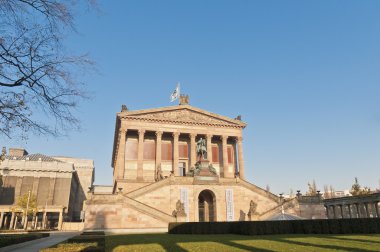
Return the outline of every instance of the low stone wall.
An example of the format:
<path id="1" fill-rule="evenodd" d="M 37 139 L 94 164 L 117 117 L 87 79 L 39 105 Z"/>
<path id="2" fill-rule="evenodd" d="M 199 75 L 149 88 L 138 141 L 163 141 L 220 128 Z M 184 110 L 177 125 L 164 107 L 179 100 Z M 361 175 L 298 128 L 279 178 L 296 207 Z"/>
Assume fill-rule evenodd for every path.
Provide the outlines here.
<path id="1" fill-rule="evenodd" d="M 62 231 L 83 231 L 84 229 L 84 223 L 82 222 L 63 222 L 62 227 Z"/>
<path id="2" fill-rule="evenodd" d="M 231 234 L 254 235 L 288 234 L 339 234 L 362 233 L 380 233 L 380 218 L 363 218 L 361 219 L 329 219 L 307 220 L 272 221 L 219 222 L 200 222 L 178 223 L 169 223 L 169 234 Z"/>

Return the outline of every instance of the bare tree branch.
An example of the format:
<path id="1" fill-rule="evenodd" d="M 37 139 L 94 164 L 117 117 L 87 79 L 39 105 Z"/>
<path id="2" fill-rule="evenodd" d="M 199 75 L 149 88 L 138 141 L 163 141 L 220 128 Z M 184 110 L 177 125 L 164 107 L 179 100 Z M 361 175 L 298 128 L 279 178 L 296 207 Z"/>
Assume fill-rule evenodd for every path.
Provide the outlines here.
<path id="1" fill-rule="evenodd" d="M 93 64 L 86 55 L 75 56 L 66 54 L 61 42 L 64 35 L 62 30 L 67 27 L 74 30 L 73 6 L 81 0 L 62 1 L 56 0 L 0 0 L 0 25 L 1 29 L 0 38 L 0 134 L 10 137 L 17 135 L 25 138 L 31 133 L 56 136 L 65 134 L 68 130 L 78 128 L 80 122 L 73 113 L 79 101 L 87 97 L 82 88 L 83 84 L 78 80 L 78 71 L 88 71 Z"/>

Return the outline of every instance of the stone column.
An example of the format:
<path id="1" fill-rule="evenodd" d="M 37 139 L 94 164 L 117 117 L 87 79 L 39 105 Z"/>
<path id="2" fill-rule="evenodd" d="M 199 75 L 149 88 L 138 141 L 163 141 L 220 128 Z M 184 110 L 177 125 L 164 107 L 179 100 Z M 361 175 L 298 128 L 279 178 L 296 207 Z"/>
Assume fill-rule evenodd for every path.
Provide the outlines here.
<path id="1" fill-rule="evenodd" d="M 180 133 L 178 132 L 174 132 L 173 134 L 172 132 L 173 138 L 173 170 L 174 176 L 179 176 L 178 166 L 179 160 L 179 137 Z"/>
<path id="2" fill-rule="evenodd" d="M 227 140 L 228 136 L 222 135 L 221 140 L 222 138 L 222 143 L 223 159 L 223 177 L 230 177 L 228 173 L 228 159 L 227 144 Z"/>
<path id="3" fill-rule="evenodd" d="M 360 209 L 359 208 L 359 204 L 357 203 L 355 203 L 357 214 L 357 218 L 361 218 Z"/>
<path id="4" fill-rule="evenodd" d="M 368 207 L 368 203 L 365 203 L 363 204 L 365 209 L 366 218 L 370 218 L 369 210 Z"/>
<path id="5" fill-rule="evenodd" d="M 239 170 L 239 177 L 244 180 L 245 178 L 244 164 L 243 151 L 243 146 L 242 142 L 243 138 L 241 137 L 237 137 L 238 156 Z"/>
<path id="6" fill-rule="evenodd" d="M 155 132 L 156 136 L 156 161 L 155 159 L 156 165 L 156 171 L 155 176 L 156 180 L 158 180 L 160 179 L 158 173 L 157 174 L 158 169 L 161 169 L 162 172 L 161 162 L 162 150 L 161 152 L 162 144 L 162 136 L 163 132 L 161 131 L 157 131 Z"/>
<path id="7" fill-rule="evenodd" d="M 349 216 L 349 218 L 352 218 L 351 205 L 351 204 L 346 205 L 348 206 Z"/>
<path id="8" fill-rule="evenodd" d="M 376 213 L 377 218 L 380 218 L 379 209 L 378 203 L 380 202 L 375 202 L 374 205 Z"/>
<path id="9" fill-rule="evenodd" d="M 336 219 L 336 210 L 334 205 L 332 206 L 333 210 L 333 218 Z"/>
<path id="10" fill-rule="evenodd" d="M 13 229 L 15 220 L 15 214 L 16 213 L 12 212 L 10 223 L 9 229 Z"/>
<path id="11" fill-rule="evenodd" d="M 117 177 L 118 179 L 122 179 L 124 178 L 125 168 L 125 154 L 126 138 L 126 134 L 127 130 L 123 128 L 120 128 L 119 132 L 120 136 L 117 160 L 118 160 L 117 167 L 117 172 L 116 170 Z"/>
<path id="12" fill-rule="evenodd" d="M 144 145 L 144 140 L 145 130 L 139 130 L 138 132 L 139 136 L 138 143 L 138 153 L 137 170 L 137 180 L 139 181 L 143 181 L 143 163 Z"/>
<path id="13" fill-rule="evenodd" d="M 46 216 L 47 218 L 47 214 L 46 209 L 43 213 L 42 222 L 42 229 L 46 229 L 47 220 Z"/>
<path id="14" fill-rule="evenodd" d="M 344 217 L 343 209 L 343 205 L 340 205 L 341 218 L 343 219 Z"/>
<path id="15" fill-rule="evenodd" d="M 35 216 L 34 227 L 35 230 L 37 228 L 38 220 L 38 211 Z"/>
<path id="16" fill-rule="evenodd" d="M 4 212 L 1 212 L 0 215 L 0 230 L 3 226 L 4 214 Z"/>
<path id="17" fill-rule="evenodd" d="M 211 161 L 209 162 L 212 163 L 212 136 L 211 134 L 207 134 L 206 136 L 207 140 L 207 160 Z"/>
<path id="18" fill-rule="evenodd" d="M 326 215 L 329 220 L 329 206 L 324 205 L 326 206 L 324 206 L 326 210 Z"/>
<path id="19" fill-rule="evenodd" d="M 58 230 L 62 230 L 63 216 L 63 211 L 62 209 L 59 213 L 58 228 Z"/>
<path id="20" fill-rule="evenodd" d="M 195 168 L 196 158 L 196 135 L 198 134 L 192 133 L 190 135 L 190 166 L 191 168 Z"/>

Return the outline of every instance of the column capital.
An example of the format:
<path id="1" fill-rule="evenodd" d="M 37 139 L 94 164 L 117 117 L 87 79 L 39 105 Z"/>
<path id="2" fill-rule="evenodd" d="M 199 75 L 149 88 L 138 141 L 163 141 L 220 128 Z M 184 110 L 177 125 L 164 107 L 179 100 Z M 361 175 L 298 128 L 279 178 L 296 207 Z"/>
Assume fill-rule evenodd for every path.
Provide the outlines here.
<path id="1" fill-rule="evenodd" d="M 180 134 L 180 132 L 172 132 L 172 136 L 176 138 L 178 138 Z"/>
<path id="2" fill-rule="evenodd" d="M 214 134 L 206 134 L 206 138 L 208 139 L 212 139 L 213 135 Z"/>
<path id="3" fill-rule="evenodd" d="M 161 137 L 163 135 L 163 131 L 155 131 L 155 134 L 157 137 Z"/>
<path id="4" fill-rule="evenodd" d="M 127 132 L 127 129 L 122 127 L 118 130 L 120 131 L 118 132 L 122 134 Z"/>
<path id="5" fill-rule="evenodd" d="M 145 129 L 139 129 L 138 131 L 139 135 L 144 135 L 146 131 Z"/>
<path id="6" fill-rule="evenodd" d="M 222 142 L 223 141 L 227 141 L 228 137 L 227 135 L 221 135 Z"/>
<path id="7" fill-rule="evenodd" d="M 198 133 L 191 133 L 189 134 L 191 138 L 196 138 L 197 134 Z"/>
<path id="8" fill-rule="evenodd" d="M 235 138 L 237 142 L 242 142 L 243 141 L 243 137 L 242 136 L 238 136 Z"/>

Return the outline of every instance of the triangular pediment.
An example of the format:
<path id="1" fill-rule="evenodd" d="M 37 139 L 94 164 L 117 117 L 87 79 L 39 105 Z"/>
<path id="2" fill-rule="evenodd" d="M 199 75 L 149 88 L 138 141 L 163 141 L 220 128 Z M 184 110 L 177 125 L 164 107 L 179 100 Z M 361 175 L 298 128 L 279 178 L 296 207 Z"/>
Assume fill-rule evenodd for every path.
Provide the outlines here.
<path id="1" fill-rule="evenodd" d="M 180 105 L 177 106 L 162 108 L 143 110 L 131 111 L 127 111 L 119 113 L 119 116 L 126 118 L 140 120 L 157 121 L 171 123 L 200 124 L 220 126 L 228 127 L 244 127 L 247 125 L 239 120 L 233 119 L 223 116 L 219 115 L 200 109 L 193 107 L 189 105 Z"/>

